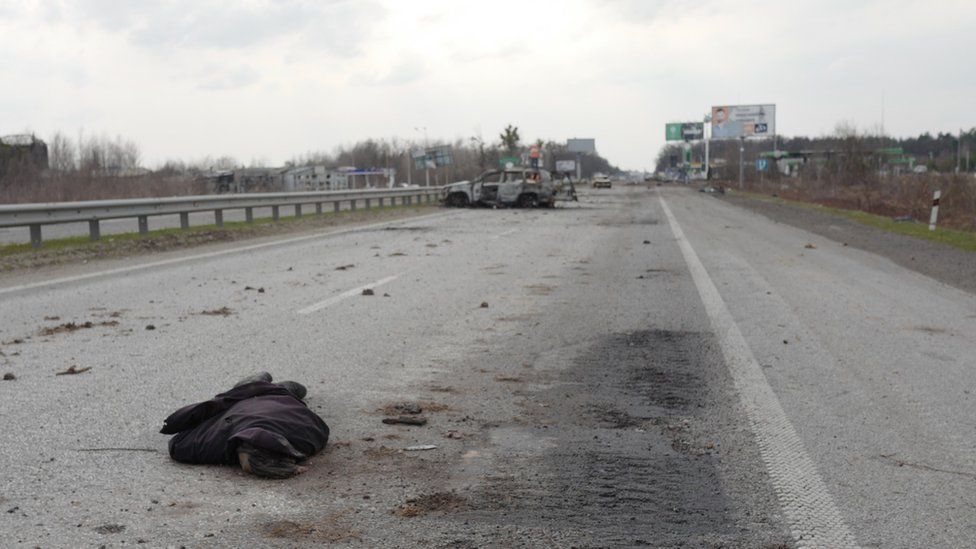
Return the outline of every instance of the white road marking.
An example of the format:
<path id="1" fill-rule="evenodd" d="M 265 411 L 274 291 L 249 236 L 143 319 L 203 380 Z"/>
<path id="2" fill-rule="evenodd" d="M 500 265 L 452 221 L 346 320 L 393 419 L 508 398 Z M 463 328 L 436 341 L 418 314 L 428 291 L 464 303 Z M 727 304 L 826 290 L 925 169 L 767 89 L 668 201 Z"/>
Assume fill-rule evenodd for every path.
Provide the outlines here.
<path id="1" fill-rule="evenodd" d="M 518 230 L 520 230 L 517 228 L 513 228 L 498 234 L 493 238 L 496 239 L 512 234 Z"/>
<path id="2" fill-rule="evenodd" d="M 64 284 L 165 266 L 192 261 L 217 257 L 311 240 L 332 237 L 391 225 L 448 216 L 457 214 L 457 212 L 445 212 L 366 225 L 335 231 L 289 238 L 217 251 L 197 254 L 164 260 L 67 277 L 53 279 L 20 285 L 0 288 L 0 295 L 32 289 Z"/>
<path id="3" fill-rule="evenodd" d="M 759 447 L 760 452 L 798 547 L 857 548 L 857 542 L 840 514 L 815 465 L 785 413 L 777 397 L 717 289 L 663 197 L 659 194 L 660 203 L 688 267 L 710 320 Z"/>
<path id="4" fill-rule="evenodd" d="M 313 304 L 297 311 L 298 314 L 307 315 L 330 306 L 352 296 L 361 294 L 364 289 L 372 289 L 386 284 L 395 280 L 400 277 L 403 273 L 380 279 L 372 283 L 355 288 Z"/>

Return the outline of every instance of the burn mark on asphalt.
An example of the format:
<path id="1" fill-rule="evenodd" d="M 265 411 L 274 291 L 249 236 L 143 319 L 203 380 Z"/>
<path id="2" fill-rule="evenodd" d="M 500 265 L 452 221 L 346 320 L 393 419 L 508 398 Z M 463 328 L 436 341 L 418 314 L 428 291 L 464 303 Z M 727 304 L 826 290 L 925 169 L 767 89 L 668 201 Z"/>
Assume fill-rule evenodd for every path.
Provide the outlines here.
<path id="1" fill-rule="evenodd" d="M 466 520 L 491 523 L 501 516 L 523 529 L 544 525 L 548 530 L 581 532 L 579 546 L 774 546 L 789 539 L 787 533 L 765 516 L 737 520 L 733 502 L 726 494 L 717 460 L 721 458 L 714 437 L 704 430 L 704 417 L 718 413 L 716 389 L 711 386 L 707 371 L 724 368 L 708 333 L 680 331 L 648 330 L 609 336 L 596 341 L 575 359 L 575 366 L 561 372 L 559 382 L 528 394 L 524 407 L 534 411 L 529 420 L 505 427 L 527 439 L 546 441 L 541 450 L 514 443 L 493 451 L 505 456 L 493 462 L 492 473 L 469 500 L 468 508 L 458 515 Z"/>

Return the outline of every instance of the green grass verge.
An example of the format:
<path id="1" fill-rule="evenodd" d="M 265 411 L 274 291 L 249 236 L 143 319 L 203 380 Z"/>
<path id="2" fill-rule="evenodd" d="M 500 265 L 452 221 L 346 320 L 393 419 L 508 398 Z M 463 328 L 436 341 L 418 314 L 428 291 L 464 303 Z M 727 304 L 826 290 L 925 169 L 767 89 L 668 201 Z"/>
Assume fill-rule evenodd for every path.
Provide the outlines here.
<path id="1" fill-rule="evenodd" d="M 888 217 L 872 214 L 857 210 L 849 210 L 824 206 L 818 204 L 784 199 L 752 192 L 740 191 L 735 191 L 736 194 L 763 201 L 790 205 L 820 212 L 824 212 L 846 218 L 871 227 L 894 233 L 937 242 L 968 251 L 976 251 L 976 233 L 965 231 L 937 227 L 934 231 L 929 231 L 927 223 L 911 222 L 897 222 Z"/>
<path id="2" fill-rule="evenodd" d="M 191 236 L 196 233 L 238 233 L 259 232 L 262 227 L 276 226 L 283 229 L 296 228 L 304 223 L 314 226 L 317 220 L 328 219 L 338 219 L 352 214 L 375 213 L 386 211 L 423 208 L 429 206 L 425 204 L 419 205 L 372 207 L 368 210 L 360 208 L 355 211 L 347 210 L 325 212 L 320 216 L 314 213 L 306 214 L 299 218 L 292 216 L 282 216 L 276 221 L 269 217 L 255 218 L 251 224 L 245 221 L 225 221 L 222 227 L 213 224 L 193 226 L 185 230 L 178 228 L 167 228 L 152 230 L 145 235 L 134 232 L 102 235 L 99 241 L 91 241 L 87 235 L 48 240 L 44 240 L 40 250 L 34 249 L 30 243 L 0 245 L 0 258 L 41 251 L 78 250 L 89 248 L 121 245 L 130 242 L 175 236 Z"/>

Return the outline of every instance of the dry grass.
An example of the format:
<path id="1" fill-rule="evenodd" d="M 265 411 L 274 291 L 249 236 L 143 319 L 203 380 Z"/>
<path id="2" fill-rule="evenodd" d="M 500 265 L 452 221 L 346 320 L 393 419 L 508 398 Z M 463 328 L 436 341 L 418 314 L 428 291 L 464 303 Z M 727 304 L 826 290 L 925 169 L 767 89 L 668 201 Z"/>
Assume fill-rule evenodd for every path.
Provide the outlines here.
<path id="1" fill-rule="evenodd" d="M 130 198 L 151 198 L 156 197 L 209 194 L 211 191 L 205 183 L 187 178 L 177 178 L 152 175 L 137 177 L 99 177 L 94 175 L 78 173 L 66 176 L 18 178 L 0 185 L 0 204 L 98 200 Z"/>
<path id="2" fill-rule="evenodd" d="M 784 199 L 815 203 L 836 209 L 855 210 L 891 218 L 910 217 L 915 220 L 928 223 L 934 190 L 942 190 L 939 214 L 939 227 L 976 232 L 976 179 L 971 175 L 928 173 L 893 176 L 878 176 L 864 182 L 846 182 L 831 178 L 800 177 L 795 179 L 785 178 L 747 183 L 747 190 L 768 194 L 775 194 Z M 734 189 L 738 184 L 726 181 L 726 186 Z"/>

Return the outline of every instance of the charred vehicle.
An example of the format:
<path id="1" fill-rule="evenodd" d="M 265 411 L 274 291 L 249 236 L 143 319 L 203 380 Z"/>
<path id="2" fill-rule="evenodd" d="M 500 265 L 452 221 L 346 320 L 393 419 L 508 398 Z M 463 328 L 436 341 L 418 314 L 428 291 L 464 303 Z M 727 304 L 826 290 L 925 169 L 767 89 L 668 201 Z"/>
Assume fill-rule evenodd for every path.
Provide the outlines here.
<path id="1" fill-rule="evenodd" d="M 503 170 L 494 170 L 486 172 L 471 181 L 463 181 L 446 186 L 442 191 L 442 199 L 445 205 L 451 207 L 483 206 L 494 207 L 553 207 L 556 201 L 570 201 L 577 200 L 574 185 L 568 177 L 556 180 L 548 170 L 511 168 Z"/>

